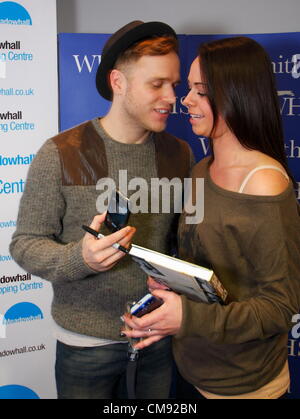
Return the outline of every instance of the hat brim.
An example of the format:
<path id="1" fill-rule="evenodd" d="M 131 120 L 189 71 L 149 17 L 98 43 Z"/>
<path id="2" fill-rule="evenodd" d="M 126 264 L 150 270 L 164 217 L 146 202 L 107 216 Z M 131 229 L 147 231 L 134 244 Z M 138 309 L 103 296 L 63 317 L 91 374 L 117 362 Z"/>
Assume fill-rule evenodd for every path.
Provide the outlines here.
<path id="1" fill-rule="evenodd" d="M 135 43 L 143 39 L 149 38 L 153 36 L 159 36 L 168 35 L 177 38 L 175 31 L 167 24 L 160 22 L 147 22 L 133 28 L 127 32 L 124 36 L 117 40 L 101 58 L 101 61 L 96 74 L 96 86 L 99 93 L 102 97 L 108 100 L 112 100 L 112 93 L 108 81 L 109 72 L 113 67 L 119 55 Z"/>

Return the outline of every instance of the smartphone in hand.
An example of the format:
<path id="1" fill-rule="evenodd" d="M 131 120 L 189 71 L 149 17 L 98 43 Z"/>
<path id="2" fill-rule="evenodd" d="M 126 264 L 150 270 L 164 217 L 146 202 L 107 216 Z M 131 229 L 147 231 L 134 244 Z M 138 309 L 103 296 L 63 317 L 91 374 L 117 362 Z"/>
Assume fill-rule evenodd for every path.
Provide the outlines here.
<path id="1" fill-rule="evenodd" d="M 152 294 L 148 293 L 140 300 L 131 307 L 130 312 L 133 315 L 137 317 L 141 317 L 146 314 L 149 313 L 157 308 L 161 305 L 163 304 L 163 300 L 152 295 Z"/>
<path id="2" fill-rule="evenodd" d="M 129 199 L 118 190 L 113 190 L 108 207 L 106 217 L 104 222 L 106 226 L 111 232 L 115 232 L 121 229 L 127 225 L 129 220 L 130 212 L 130 203 Z"/>

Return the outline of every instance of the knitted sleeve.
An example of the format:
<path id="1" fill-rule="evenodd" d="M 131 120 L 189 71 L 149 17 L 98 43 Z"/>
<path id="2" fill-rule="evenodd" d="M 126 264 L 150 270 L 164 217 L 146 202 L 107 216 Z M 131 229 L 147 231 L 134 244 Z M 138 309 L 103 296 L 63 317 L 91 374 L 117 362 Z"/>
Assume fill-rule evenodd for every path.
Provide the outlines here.
<path id="1" fill-rule="evenodd" d="M 35 275 L 51 281 L 81 279 L 95 272 L 85 264 L 82 255 L 82 245 L 81 241 L 64 244 L 60 242 L 59 238 L 62 228 L 62 221 L 65 211 L 65 202 L 61 187 L 61 172 L 59 158 L 55 144 L 50 138 L 42 147 L 37 154 L 30 167 L 28 174 L 24 193 L 21 198 L 16 230 L 13 235 L 10 247 L 11 254 L 16 262 L 25 270 Z"/>
<path id="2" fill-rule="evenodd" d="M 208 305 L 194 302 L 183 297 L 183 318 L 182 327 L 175 338 L 179 339 L 185 336 L 202 336 L 217 344 L 238 344 L 258 340 L 267 339 L 277 334 L 287 333 L 293 325 L 292 320 L 293 316 L 299 312 L 300 300 L 300 281 L 299 234 L 300 222 L 295 215 L 294 211 L 289 211 L 289 207 L 294 208 L 295 206 L 292 200 L 287 200 L 287 205 L 281 207 L 275 203 L 271 205 L 260 203 L 260 215 L 254 213 L 251 219 L 252 233 L 239 231 L 239 243 L 243 258 L 240 257 L 240 263 L 248 263 L 252 265 L 252 296 L 242 301 L 234 301 L 226 306 L 215 304 Z M 245 286 L 237 272 L 233 282 L 235 289 Z M 223 241 L 224 253 L 226 250 L 226 246 Z M 245 235 L 249 236 L 247 241 Z M 228 255 L 232 249 L 228 250 Z"/>

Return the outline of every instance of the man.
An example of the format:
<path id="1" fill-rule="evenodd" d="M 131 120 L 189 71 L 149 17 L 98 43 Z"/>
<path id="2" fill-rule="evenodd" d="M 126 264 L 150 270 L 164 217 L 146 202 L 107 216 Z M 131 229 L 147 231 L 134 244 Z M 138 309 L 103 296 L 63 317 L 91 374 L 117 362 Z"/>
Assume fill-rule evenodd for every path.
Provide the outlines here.
<path id="1" fill-rule="evenodd" d="M 110 38 L 104 47 L 96 81 L 97 89 L 103 97 L 112 101 L 111 109 L 104 117 L 87 122 L 60 134 L 47 141 L 38 153 L 29 171 L 26 187 L 20 206 L 17 229 L 13 237 L 10 249 L 15 260 L 28 271 L 52 282 L 54 294 L 52 313 L 56 326 L 57 348 L 56 379 L 59 398 L 103 398 L 126 397 L 124 379 L 127 363 L 128 346 L 125 338 L 120 337 L 121 322 L 119 317 L 124 311 L 126 303 L 140 298 L 147 292 L 146 277 L 130 257 L 110 246 L 117 242 L 124 246 L 128 245 L 134 235 L 134 243 L 166 253 L 174 214 L 152 214 L 148 211 L 131 215 L 130 226 L 99 240 L 87 232 L 83 238 L 82 224 L 91 223 L 90 227 L 99 231 L 105 218 L 105 214 L 95 216 L 99 180 L 111 178 L 119 188 L 119 173 L 125 169 L 128 181 L 143 178 L 150 189 L 151 178 L 183 178 L 188 176 L 192 159 L 190 150 L 186 143 L 164 132 L 168 116 L 175 102 L 174 88 L 180 79 L 176 36 L 172 28 L 163 23 L 134 21 L 123 27 Z M 136 397 L 141 398 L 167 398 L 170 385 L 171 357 L 169 340 L 164 340 L 139 354 Z"/>

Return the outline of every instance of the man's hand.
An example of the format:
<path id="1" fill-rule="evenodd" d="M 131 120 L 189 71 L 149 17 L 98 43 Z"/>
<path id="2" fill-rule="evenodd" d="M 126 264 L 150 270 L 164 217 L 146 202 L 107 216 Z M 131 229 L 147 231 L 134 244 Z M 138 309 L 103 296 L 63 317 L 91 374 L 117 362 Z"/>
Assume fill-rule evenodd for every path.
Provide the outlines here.
<path id="1" fill-rule="evenodd" d="M 83 259 L 88 266 L 94 270 L 99 272 L 106 271 L 112 268 L 121 258 L 125 256 L 125 253 L 112 247 L 113 243 L 118 243 L 125 247 L 129 247 L 132 238 L 135 233 L 136 228 L 127 226 L 120 230 L 105 237 L 98 239 L 89 233 L 86 233 L 83 239 L 82 250 Z M 106 213 L 95 216 L 90 226 L 93 230 L 99 231 L 102 223 L 105 219 Z"/>

